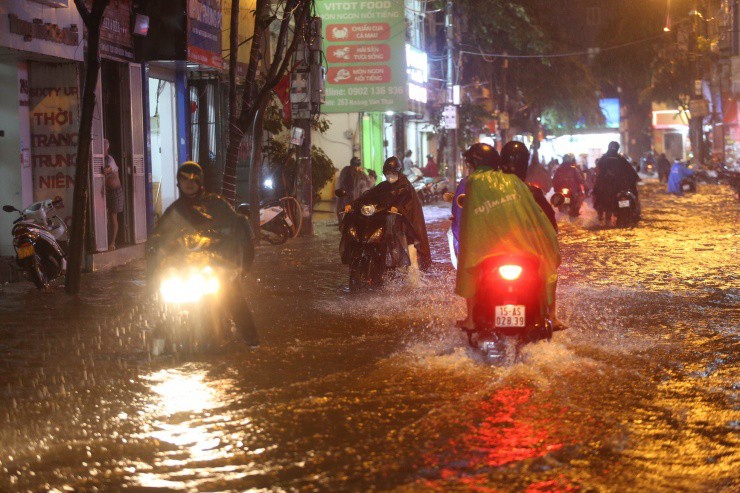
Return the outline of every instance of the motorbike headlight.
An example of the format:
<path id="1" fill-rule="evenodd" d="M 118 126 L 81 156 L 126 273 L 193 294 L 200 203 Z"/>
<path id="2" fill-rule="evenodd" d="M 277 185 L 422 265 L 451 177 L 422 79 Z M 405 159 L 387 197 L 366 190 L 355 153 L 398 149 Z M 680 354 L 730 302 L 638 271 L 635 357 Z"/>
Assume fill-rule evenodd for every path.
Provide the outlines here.
<path id="1" fill-rule="evenodd" d="M 361 211 L 362 215 L 367 216 L 371 216 L 375 214 L 376 210 L 376 209 L 375 205 L 366 205 L 362 206 Z"/>
<path id="2" fill-rule="evenodd" d="M 380 228 L 374 232 L 368 239 L 368 242 L 378 242 L 381 238 L 383 234 L 384 230 L 383 228 Z"/>
<path id="3" fill-rule="evenodd" d="M 189 271 L 182 275 L 175 272 L 174 271 L 163 278 L 160 283 L 160 293 L 164 302 L 177 304 L 192 303 L 200 301 L 204 296 L 215 294 L 220 290 L 220 283 L 216 274 L 211 267 L 207 266 L 201 269 Z"/>

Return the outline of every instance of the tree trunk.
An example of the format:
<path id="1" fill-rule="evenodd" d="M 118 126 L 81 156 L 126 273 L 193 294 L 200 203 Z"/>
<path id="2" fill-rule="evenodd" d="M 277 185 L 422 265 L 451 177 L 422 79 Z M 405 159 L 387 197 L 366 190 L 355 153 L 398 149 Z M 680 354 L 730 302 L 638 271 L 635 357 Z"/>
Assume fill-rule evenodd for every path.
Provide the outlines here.
<path id="1" fill-rule="evenodd" d="M 93 116 L 95 105 L 95 89 L 100 68 L 99 47 L 101 21 L 109 0 L 95 0 L 92 6 L 92 12 L 88 11 L 82 0 L 75 0 L 76 5 L 84 21 L 88 36 L 87 44 L 85 81 L 83 89 L 82 106 L 77 150 L 72 212 L 72 223 L 70 231 L 69 251 L 65 289 L 68 294 L 79 294 L 81 272 L 85 243 L 86 222 L 88 209 L 90 160 Z"/>

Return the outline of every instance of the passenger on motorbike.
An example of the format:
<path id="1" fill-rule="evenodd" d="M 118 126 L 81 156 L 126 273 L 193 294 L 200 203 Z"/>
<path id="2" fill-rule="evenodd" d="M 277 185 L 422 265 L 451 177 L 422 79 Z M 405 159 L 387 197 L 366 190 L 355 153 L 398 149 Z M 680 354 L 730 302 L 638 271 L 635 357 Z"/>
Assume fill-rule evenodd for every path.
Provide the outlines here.
<path id="1" fill-rule="evenodd" d="M 619 154 L 619 143 L 613 141 L 608 144 L 608 151 L 597 161 L 597 175 L 593 190 L 594 204 L 599 220 L 604 220 L 608 225 L 616 209 L 616 198 L 619 192 L 626 190 L 631 192 L 635 197 L 637 212 L 638 217 L 640 208 L 637 187 L 637 183 L 640 179 L 637 173 L 624 156 Z"/>
<path id="2" fill-rule="evenodd" d="M 394 221 L 393 229 L 395 235 L 389 235 L 392 241 L 400 234 L 404 234 L 408 245 L 408 255 L 412 265 L 417 269 L 426 270 L 431 266 L 431 256 L 422 206 L 417 194 L 408 179 L 403 173 L 403 165 L 397 157 L 393 156 L 384 161 L 383 172 L 387 179 L 369 190 L 357 199 L 345 207 L 345 212 L 360 208 L 363 204 L 370 203 L 379 204 L 391 212 L 403 215 L 403 221 Z"/>
<path id="3" fill-rule="evenodd" d="M 545 292 L 541 295 L 546 297 L 553 325 L 558 329 L 563 329 L 562 324 L 555 318 L 555 290 L 560 259 L 556 232 L 548 218 L 536 201 L 531 190 L 518 176 L 526 176 L 529 153 L 522 143 L 510 143 L 502 149 L 502 159 L 501 170 L 488 166 L 475 166 L 473 173 L 469 175 L 462 209 L 460 235 L 460 255 L 455 292 L 466 299 L 467 317 L 457 324 L 464 328 L 473 328 L 473 306 L 479 267 L 486 259 L 500 255 L 528 253 L 540 258 L 540 274 L 545 281 Z"/>
<path id="4" fill-rule="evenodd" d="M 187 161 L 180 166 L 177 175 L 177 185 L 180 192 L 179 198 L 165 210 L 148 242 L 147 250 L 149 273 L 153 274 L 168 254 L 168 248 L 185 235 L 216 233 L 222 238 L 217 252 L 208 252 L 217 255 L 219 260 L 237 268 L 242 275 L 250 270 L 254 257 L 253 236 L 249 224 L 244 216 L 237 214 L 231 206 L 219 195 L 206 192 L 203 183 L 203 170 L 197 162 Z M 240 339 L 250 346 L 258 346 L 258 335 L 250 307 L 239 275 L 222 290 L 226 308 L 233 319 Z"/>
<path id="5" fill-rule="evenodd" d="M 580 202 L 584 194 L 584 187 L 585 181 L 582 173 L 577 165 L 575 156 L 571 153 L 564 155 L 562 164 L 556 169 L 553 178 L 553 187 L 556 192 L 566 188 L 570 190 L 575 201 Z"/>

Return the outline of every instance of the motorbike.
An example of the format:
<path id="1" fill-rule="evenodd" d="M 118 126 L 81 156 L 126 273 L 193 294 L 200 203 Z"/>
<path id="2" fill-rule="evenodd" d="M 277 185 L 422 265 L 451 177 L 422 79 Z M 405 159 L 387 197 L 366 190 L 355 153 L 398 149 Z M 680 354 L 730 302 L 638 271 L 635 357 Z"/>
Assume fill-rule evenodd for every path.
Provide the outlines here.
<path id="1" fill-rule="evenodd" d="M 294 224 L 280 199 L 265 201 L 260 204 L 260 229 L 261 237 L 273 245 L 283 244 L 294 235 Z M 237 212 L 249 217 L 250 203 L 242 203 L 237 207 Z"/>
<path id="2" fill-rule="evenodd" d="M 166 248 L 166 253 L 156 258 L 156 252 L 151 252 L 152 262 L 149 281 L 154 289 L 164 317 L 155 328 L 150 349 L 151 355 L 156 356 L 166 351 L 191 353 L 206 349 L 225 337 L 233 328 L 221 305 L 221 291 L 238 276 L 238 271 L 217 253 L 223 238 L 218 231 L 206 231 L 181 236 Z"/>
<path id="3" fill-rule="evenodd" d="M 63 201 L 59 196 L 53 200 L 49 199 L 32 204 L 22 211 L 10 205 L 4 205 L 3 210 L 9 213 L 16 212 L 21 215 L 13 223 L 12 234 L 17 264 L 39 290 L 48 287 L 49 283 L 66 271 L 66 253 L 60 244 L 67 239 L 67 225 L 56 213 L 56 209 L 63 207 Z"/>
<path id="4" fill-rule="evenodd" d="M 722 167 L 719 172 L 720 179 L 728 184 L 733 189 L 733 193 L 736 200 L 740 200 L 740 171 L 731 170 L 725 167 Z"/>
<path id="5" fill-rule="evenodd" d="M 695 176 L 687 176 L 682 178 L 680 182 L 680 187 L 682 192 L 689 193 L 695 193 L 697 189 Z"/>
<path id="6" fill-rule="evenodd" d="M 421 171 L 418 167 L 413 167 L 410 171 L 406 173 L 409 180 L 412 184 L 417 193 L 422 204 L 429 204 L 437 201 L 441 199 L 444 193 L 448 191 L 447 179 L 440 177 L 434 178 L 428 177 L 424 177 Z"/>
<path id="7" fill-rule="evenodd" d="M 553 206 L 558 208 L 559 212 L 563 213 L 567 212 L 570 217 L 578 217 L 580 214 L 580 210 L 584 197 L 582 193 L 575 192 L 568 188 L 562 188 L 555 191 L 550 200 L 550 202 Z"/>
<path id="8" fill-rule="evenodd" d="M 639 218 L 637 208 L 637 197 L 632 192 L 625 190 L 618 192 L 616 199 L 616 208 L 614 213 L 617 227 L 626 227 L 637 222 Z"/>
<path id="9" fill-rule="evenodd" d="M 462 328 L 466 334 L 470 347 L 481 352 L 489 363 L 512 363 L 520 352 L 521 347 L 528 343 L 551 339 L 553 332 L 553 324 L 549 316 L 544 288 L 545 284 L 539 273 L 540 260 L 535 256 L 527 254 L 512 254 L 492 257 L 483 262 L 479 267 L 473 311 L 474 328 Z"/>
<path id="10" fill-rule="evenodd" d="M 388 270 L 410 264 L 405 235 L 400 227 L 404 219 L 402 215 L 377 204 L 367 203 L 344 214 L 342 222 L 342 236 L 340 248 L 343 262 L 349 265 L 349 287 L 351 292 L 382 287 Z M 337 194 L 344 193 L 338 189 Z"/>

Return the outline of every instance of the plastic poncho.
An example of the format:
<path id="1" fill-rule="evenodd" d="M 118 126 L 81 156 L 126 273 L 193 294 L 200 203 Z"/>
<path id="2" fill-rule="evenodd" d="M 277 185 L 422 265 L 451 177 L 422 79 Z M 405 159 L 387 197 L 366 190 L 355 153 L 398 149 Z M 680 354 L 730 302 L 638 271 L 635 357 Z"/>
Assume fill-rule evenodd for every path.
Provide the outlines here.
<path id="1" fill-rule="evenodd" d="M 693 171 L 689 169 L 679 162 L 675 162 L 672 167 L 668 179 L 667 193 L 669 193 L 681 195 L 683 192 L 681 186 L 681 180 L 686 177 L 693 175 Z"/>
<path id="2" fill-rule="evenodd" d="M 452 220 L 451 229 L 453 237 L 453 244 L 456 257 L 459 256 L 460 227 L 462 210 L 457 203 L 458 196 L 466 194 L 466 189 L 467 177 L 464 177 L 459 183 L 454 195 L 451 208 Z"/>
<path id="3" fill-rule="evenodd" d="M 515 176 L 483 167 L 478 169 L 468 177 L 465 200 L 463 205 L 460 235 L 460 256 L 456 284 L 456 293 L 466 298 L 473 297 L 476 289 L 477 267 L 488 258 L 505 254 L 529 253 L 540 258 L 540 274 L 545 281 L 548 304 L 554 301 L 557 273 L 560 257 L 556 233 L 545 214 L 536 203 L 527 185 Z"/>

